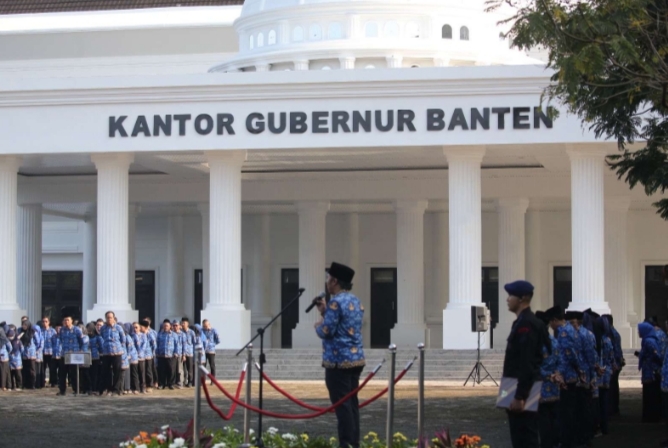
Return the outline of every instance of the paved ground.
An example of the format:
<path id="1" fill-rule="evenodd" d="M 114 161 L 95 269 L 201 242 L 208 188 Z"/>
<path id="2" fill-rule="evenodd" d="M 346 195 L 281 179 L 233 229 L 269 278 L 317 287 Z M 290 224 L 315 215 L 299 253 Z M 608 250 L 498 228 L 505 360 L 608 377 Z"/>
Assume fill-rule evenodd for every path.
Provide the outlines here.
<path id="1" fill-rule="evenodd" d="M 45 390 L 0 393 L 0 448 L 45 447 L 66 447 L 70 448 L 114 447 L 126 437 L 135 435 L 141 430 L 153 430 L 165 424 L 184 429 L 192 414 L 193 390 L 161 391 L 148 395 L 111 398 L 103 397 L 56 397 L 54 388 Z M 493 448 L 510 448 L 507 425 L 502 411 L 494 409 L 495 387 L 447 387 L 431 384 L 427 389 L 426 428 L 431 432 L 448 426 L 454 435 L 464 432 L 477 433 Z M 623 389 L 621 408 L 624 417 L 613 419 L 610 436 L 596 440 L 595 447 L 617 448 L 656 447 L 665 434 L 663 425 L 640 425 L 640 389 Z M 395 429 L 411 436 L 415 436 L 416 416 L 415 386 L 408 384 L 397 388 L 397 411 Z M 306 422 L 290 422 L 265 419 L 265 425 L 292 432 L 307 431 L 312 434 L 335 435 L 335 421 L 333 415 Z M 373 431 L 384 435 L 386 402 L 380 400 L 362 411 L 363 432 Z M 321 383 L 283 383 L 288 390 L 314 404 L 325 405 L 326 390 Z M 274 393 L 268 393 L 266 407 L 273 410 L 296 413 L 301 411 Z M 225 426 L 206 406 L 202 411 L 204 425 L 210 428 Z M 369 386 L 361 398 L 370 396 L 383 387 L 381 382 Z M 218 392 L 215 403 L 227 410 L 228 403 Z M 242 427 L 242 412 L 238 412 L 232 422 L 238 428 Z"/>

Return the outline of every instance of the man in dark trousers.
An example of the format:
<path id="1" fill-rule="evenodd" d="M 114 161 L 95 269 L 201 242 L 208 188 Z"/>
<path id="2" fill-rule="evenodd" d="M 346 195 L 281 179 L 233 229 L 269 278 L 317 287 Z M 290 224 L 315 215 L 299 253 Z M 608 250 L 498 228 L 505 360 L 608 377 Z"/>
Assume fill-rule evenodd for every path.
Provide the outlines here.
<path id="1" fill-rule="evenodd" d="M 538 413 L 524 410 L 526 401 L 535 382 L 540 380 L 540 367 L 542 360 L 542 346 L 550 343 L 546 327 L 541 321 L 536 318 L 530 307 L 534 288 L 528 281 L 520 280 L 505 285 L 504 288 L 509 295 L 507 299 L 508 310 L 517 315 L 508 338 L 503 370 L 503 377 L 510 378 L 516 378 L 518 382 L 516 392 L 508 410 L 508 418 L 513 448 L 539 448 L 539 420 Z"/>

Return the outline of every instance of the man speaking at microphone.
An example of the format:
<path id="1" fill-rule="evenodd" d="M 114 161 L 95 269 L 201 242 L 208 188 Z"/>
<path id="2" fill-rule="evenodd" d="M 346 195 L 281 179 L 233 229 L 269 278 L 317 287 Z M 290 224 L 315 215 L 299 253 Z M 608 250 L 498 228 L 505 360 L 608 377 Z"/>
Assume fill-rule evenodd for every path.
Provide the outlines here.
<path id="1" fill-rule="evenodd" d="M 362 326 L 364 309 L 359 299 L 350 292 L 355 271 L 347 266 L 334 262 L 327 271 L 326 288 L 331 297 L 327 304 L 323 298 L 316 298 L 316 305 L 322 317 L 315 325 L 316 334 L 322 339 L 323 351 L 323 360 L 322 364 L 325 369 L 326 384 L 332 405 L 359 387 L 359 379 L 365 363 L 362 339 Z M 338 428 L 339 447 L 359 448 L 360 432 L 359 403 L 357 393 L 336 409 Z"/>

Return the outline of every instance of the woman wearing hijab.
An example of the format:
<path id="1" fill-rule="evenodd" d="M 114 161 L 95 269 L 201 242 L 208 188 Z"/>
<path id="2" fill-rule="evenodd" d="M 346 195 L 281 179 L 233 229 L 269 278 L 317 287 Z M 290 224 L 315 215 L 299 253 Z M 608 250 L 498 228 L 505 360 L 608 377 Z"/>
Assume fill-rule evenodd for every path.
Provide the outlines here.
<path id="1" fill-rule="evenodd" d="M 659 342 L 656 337 L 655 330 L 652 324 L 646 322 L 638 323 L 638 329 L 639 335 L 642 340 L 641 351 L 636 352 L 639 358 L 639 369 L 641 372 L 641 377 L 643 389 L 643 406 L 642 423 L 656 423 L 661 421 L 661 396 L 660 373 L 663 360 L 660 356 L 660 350 Z"/>
<path id="2" fill-rule="evenodd" d="M 10 327 L 7 333 L 7 338 L 9 339 L 11 346 L 11 350 L 9 354 L 9 359 L 11 379 L 11 390 L 16 391 L 22 391 L 22 357 L 23 347 L 15 328 Z"/>
<path id="3" fill-rule="evenodd" d="M 19 338 L 23 347 L 22 357 L 23 369 L 23 385 L 24 389 L 35 389 L 36 379 L 36 363 L 38 342 L 36 339 L 36 335 L 33 326 L 29 320 L 24 320 L 21 325 L 21 330 L 19 334 Z"/>
<path id="4" fill-rule="evenodd" d="M 10 375 L 9 358 L 9 354 L 11 351 L 11 343 L 7 337 L 4 329 L 4 325 L 0 325 L 0 388 L 2 391 L 6 391 L 11 388 Z"/>
<path id="5" fill-rule="evenodd" d="M 139 359 L 138 356 L 138 352 L 133 338 L 134 326 L 130 323 L 125 323 L 123 326 L 127 336 L 126 339 L 126 350 L 129 360 L 129 366 L 128 373 L 125 375 L 129 376 L 129 384 L 126 382 L 126 393 L 138 394 L 141 390 L 139 383 L 138 368 Z"/>

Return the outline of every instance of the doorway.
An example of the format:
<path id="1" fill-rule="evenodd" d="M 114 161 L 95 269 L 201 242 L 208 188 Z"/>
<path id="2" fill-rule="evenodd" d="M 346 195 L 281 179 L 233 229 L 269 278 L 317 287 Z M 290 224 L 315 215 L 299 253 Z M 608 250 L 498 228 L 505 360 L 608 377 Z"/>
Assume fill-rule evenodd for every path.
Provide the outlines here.
<path id="1" fill-rule="evenodd" d="M 371 325 L 371 348 L 387 348 L 391 342 L 391 330 L 397 322 L 397 268 L 371 268 L 371 317 L 370 321 Z"/>
<path id="2" fill-rule="evenodd" d="M 654 317 L 657 319 L 657 323 L 664 329 L 668 317 L 668 272 L 666 267 L 659 265 L 653 265 L 651 266 L 645 266 L 645 318 Z"/>
<path id="3" fill-rule="evenodd" d="M 82 311 L 83 293 L 82 289 L 83 275 L 83 271 L 42 271 L 42 316 L 33 316 L 34 320 L 45 316 L 49 318 L 53 325 L 60 324 L 65 315 L 71 316 L 75 320 L 81 321 L 82 317 Z"/>
<path id="4" fill-rule="evenodd" d="M 281 309 L 285 308 L 290 302 L 299 292 L 299 269 L 293 268 L 281 269 Z M 299 321 L 299 301 L 296 301 L 291 307 L 285 310 L 281 317 L 281 348 L 292 348 L 292 334 Z"/>
<path id="5" fill-rule="evenodd" d="M 194 319 L 193 323 L 201 323 L 201 311 L 203 308 L 203 282 L 204 282 L 202 269 L 196 269 L 194 272 Z"/>
<path id="6" fill-rule="evenodd" d="M 572 300 L 572 266 L 555 266 L 553 269 L 553 288 L 554 306 L 559 305 L 564 311 L 567 310 Z"/>
<path id="7" fill-rule="evenodd" d="M 492 321 L 491 325 L 492 331 L 489 331 L 490 337 L 490 348 L 493 348 L 493 341 L 494 329 L 499 321 L 499 272 L 498 267 L 482 267 L 482 300 L 490 311 L 490 316 Z"/>
<path id="8" fill-rule="evenodd" d="M 139 319 L 150 318 L 152 322 L 156 323 L 155 314 L 155 271 L 135 271 L 135 307 L 138 313 Z"/>

